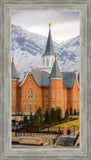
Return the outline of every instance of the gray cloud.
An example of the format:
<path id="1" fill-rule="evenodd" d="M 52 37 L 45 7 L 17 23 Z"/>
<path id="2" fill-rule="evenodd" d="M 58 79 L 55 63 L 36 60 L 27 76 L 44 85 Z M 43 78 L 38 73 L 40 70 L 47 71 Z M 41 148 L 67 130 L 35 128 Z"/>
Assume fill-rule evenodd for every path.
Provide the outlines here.
<path id="1" fill-rule="evenodd" d="M 54 30 L 56 36 L 56 40 L 57 42 L 57 37 L 58 35 L 58 38 L 60 33 L 61 37 L 66 37 L 62 39 L 64 40 L 65 40 L 72 37 L 73 36 L 77 35 L 78 33 L 79 35 L 79 12 L 68 12 L 52 11 L 21 11 L 19 12 L 12 12 L 12 24 L 14 24 L 22 27 L 29 30 L 30 32 L 34 32 L 42 35 L 47 36 L 47 33 L 48 27 L 47 27 L 49 22 L 52 22 L 55 27 L 55 32 Z M 69 34 L 68 38 L 66 35 L 66 34 L 68 35 Z M 66 32 L 66 29 L 68 33 L 64 33 Z M 61 42 L 63 40 L 61 39 L 60 39 Z M 62 30 L 63 27 L 63 32 Z M 64 24 L 64 28 L 63 26 Z M 74 26 L 74 30 L 73 28 Z M 72 31 L 73 29 L 73 33 Z M 74 25 L 75 24 L 77 25 Z"/>

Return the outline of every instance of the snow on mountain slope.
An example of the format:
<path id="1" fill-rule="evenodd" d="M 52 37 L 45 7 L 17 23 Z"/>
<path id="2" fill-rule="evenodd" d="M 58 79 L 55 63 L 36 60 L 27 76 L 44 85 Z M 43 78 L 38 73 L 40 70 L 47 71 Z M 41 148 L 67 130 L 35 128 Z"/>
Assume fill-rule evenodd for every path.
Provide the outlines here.
<path id="1" fill-rule="evenodd" d="M 47 39 L 47 38 L 37 34 L 33 33 L 31 33 L 25 30 L 19 26 L 12 25 L 12 55 L 13 57 L 14 55 L 16 68 L 18 72 L 20 78 L 22 78 L 29 68 L 29 66 L 35 68 L 42 64 L 42 56 L 45 50 Z M 72 71 L 76 70 L 79 71 L 79 36 L 76 37 L 70 40 L 60 44 L 58 44 L 54 42 L 54 49 L 57 54 L 58 54 L 58 58 L 59 64 L 63 71 Z"/>

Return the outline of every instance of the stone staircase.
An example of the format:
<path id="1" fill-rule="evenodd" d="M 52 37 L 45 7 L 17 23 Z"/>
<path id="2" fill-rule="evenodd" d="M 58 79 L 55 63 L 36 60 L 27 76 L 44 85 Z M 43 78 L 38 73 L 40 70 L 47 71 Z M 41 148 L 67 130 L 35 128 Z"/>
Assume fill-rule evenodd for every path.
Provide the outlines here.
<path id="1" fill-rule="evenodd" d="M 74 142 L 75 138 L 63 137 L 61 137 L 58 143 L 57 144 L 57 145 L 66 146 L 73 146 L 74 144 Z"/>

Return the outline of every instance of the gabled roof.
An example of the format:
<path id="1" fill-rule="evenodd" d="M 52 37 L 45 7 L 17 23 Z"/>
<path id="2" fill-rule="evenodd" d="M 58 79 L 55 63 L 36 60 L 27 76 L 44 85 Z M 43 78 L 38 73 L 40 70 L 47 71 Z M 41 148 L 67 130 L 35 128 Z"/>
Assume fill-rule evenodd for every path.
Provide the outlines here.
<path id="1" fill-rule="evenodd" d="M 43 56 L 51 55 L 55 55 L 54 49 L 53 46 L 52 37 L 51 33 L 50 22 L 49 25 L 49 33 L 47 41 L 46 49 L 45 50 L 45 54 L 44 52 Z"/>
<path id="2" fill-rule="evenodd" d="M 32 72 L 30 73 L 32 73 L 34 78 L 36 82 L 39 86 L 49 86 L 49 80 L 48 76 L 49 78 L 49 73 L 45 71 L 43 71 L 36 69 L 32 69 Z"/>
<path id="3" fill-rule="evenodd" d="M 42 86 L 46 87 L 49 86 L 49 80 L 48 76 L 49 78 L 49 73 L 38 69 L 33 69 L 32 68 L 31 73 L 33 76 L 37 84 L 42 87 Z M 20 87 L 24 82 L 28 74 L 28 72 L 25 77 L 24 75 L 24 78 L 19 84 Z"/>
<path id="4" fill-rule="evenodd" d="M 11 69 L 12 79 L 18 79 L 17 71 L 16 70 L 14 62 L 14 58 L 12 58 Z"/>
<path id="5" fill-rule="evenodd" d="M 33 76 L 37 84 L 41 87 L 48 87 L 49 85 L 49 73 L 47 72 L 36 69 L 32 69 L 31 72 L 31 73 Z M 76 74 L 75 72 L 62 72 L 63 78 L 63 87 L 72 88 L 74 85 Z M 20 85 L 21 87 L 24 82 L 28 74 L 27 72 L 26 77 L 24 77 L 24 79 L 19 83 L 19 87 Z"/>
<path id="6" fill-rule="evenodd" d="M 52 70 L 50 74 L 49 78 L 57 78 L 55 77 L 59 78 L 62 78 L 63 76 L 59 68 L 59 66 L 57 60 L 57 55 L 55 55 L 55 60 L 53 65 Z"/>

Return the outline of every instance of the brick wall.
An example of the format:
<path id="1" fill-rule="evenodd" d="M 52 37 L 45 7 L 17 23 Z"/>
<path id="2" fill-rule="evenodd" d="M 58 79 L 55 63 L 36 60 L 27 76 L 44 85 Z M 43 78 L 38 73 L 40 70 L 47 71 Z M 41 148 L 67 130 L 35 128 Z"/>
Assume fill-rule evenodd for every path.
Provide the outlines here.
<path id="1" fill-rule="evenodd" d="M 77 80 L 77 76 L 75 80 L 74 86 L 73 88 L 69 88 L 63 87 L 63 79 L 50 79 L 49 86 L 50 87 L 42 87 L 38 86 L 32 74 L 30 73 L 29 72 L 26 78 L 21 86 L 22 87 L 18 87 L 18 80 L 12 80 L 12 84 L 11 84 L 12 89 L 12 112 L 13 114 L 18 113 L 27 114 L 27 115 L 31 113 L 32 112 L 34 113 L 40 106 L 42 110 L 42 112 L 46 112 L 45 111 L 47 107 L 50 111 L 50 108 L 54 107 L 56 109 L 58 105 L 61 109 L 63 114 L 63 116 L 67 107 L 70 112 L 70 107 L 72 107 L 73 113 L 75 108 L 77 112 L 78 110 L 79 112 L 79 89 Z M 32 97 L 29 97 L 28 92 L 29 94 L 29 88 L 32 92 Z M 15 103 L 15 106 L 13 106 L 14 105 Z"/>

